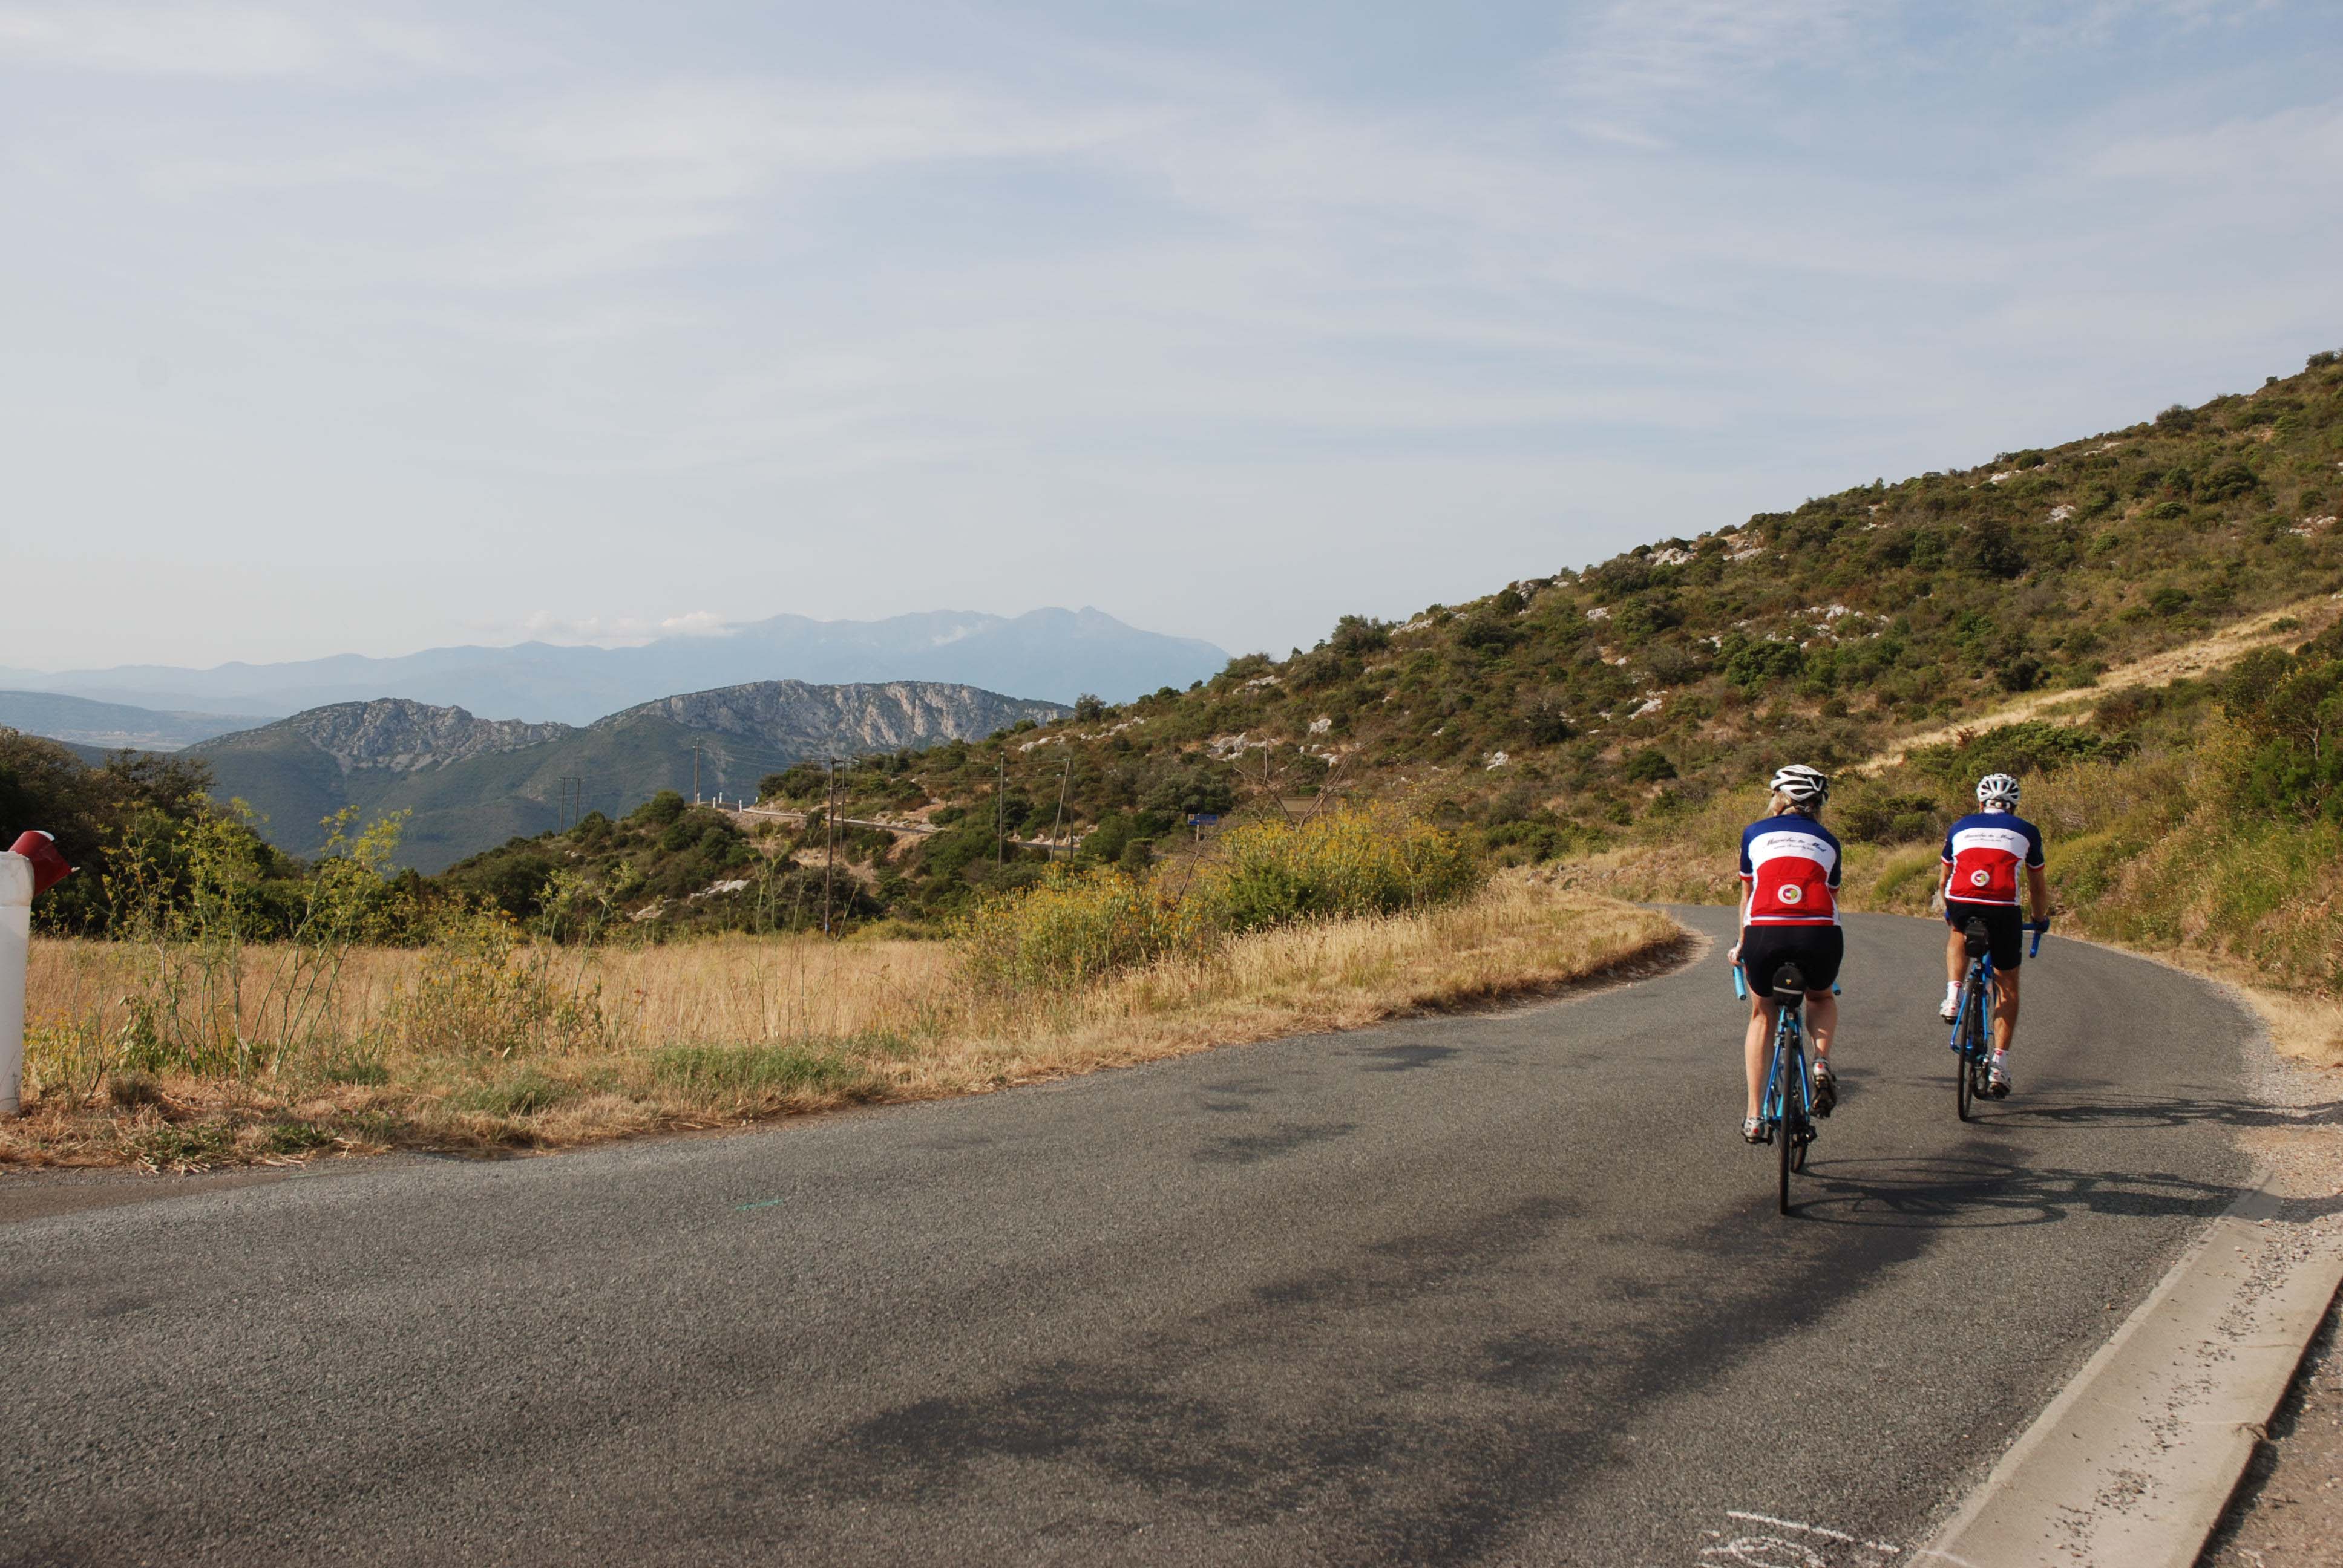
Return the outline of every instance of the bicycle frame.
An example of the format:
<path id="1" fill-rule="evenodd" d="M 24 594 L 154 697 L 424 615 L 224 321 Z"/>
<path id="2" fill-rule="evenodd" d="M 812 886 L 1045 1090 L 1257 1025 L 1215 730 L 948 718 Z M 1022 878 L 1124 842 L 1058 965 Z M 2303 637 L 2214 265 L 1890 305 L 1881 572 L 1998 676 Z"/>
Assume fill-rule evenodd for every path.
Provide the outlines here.
<path id="1" fill-rule="evenodd" d="M 1967 980 L 1976 979 L 1977 1004 L 1983 1009 L 1983 1029 L 1980 1035 L 1986 1054 L 1993 1049 L 1995 1012 L 1995 979 L 1996 971 L 1989 951 L 1972 960 L 1967 977 L 1964 978 L 1959 1004 L 1952 1027 L 1949 1048 L 1967 1058 L 1975 1054 L 1963 1050 L 1964 1025 L 1967 1022 L 1970 991 Z M 2027 929 L 2032 934 L 2027 954 L 2028 960 L 2038 958 L 2045 929 L 2041 924 L 2029 922 Z"/>
<path id="2" fill-rule="evenodd" d="M 1793 1135 L 1811 1121 L 1812 1091 L 1811 1071 L 1804 1044 L 1802 1009 L 1782 1006 L 1776 1023 L 1767 1081 L 1761 1101 L 1761 1113 L 1767 1124 L 1785 1136 Z M 1788 1069 L 1795 1062 L 1797 1113 L 1795 1123 L 1788 1113 L 1790 1110 Z"/>
<path id="3" fill-rule="evenodd" d="M 1765 1125 L 1779 1131 L 1785 1125 L 1787 1106 L 1785 1068 L 1787 1060 L 1795 1060 L 1797 1070 L 1799 1123 L 1810 1127 L 1813 1099 L 1811 1070 L 1804 1046 L 1803 1007 L 1784 1006 L 1779 1009 L 1774 1033 L 1766 1083 L 1760 1098 L 1760 1117 Z M 1737 963 L 1732 966 L 1732 980 L 1737 998 L 1746 1000 L 1749 996 L 1744 969 Z M 1831 990 L 1836 995 L 1839 989 L 1835 983 Z"/>

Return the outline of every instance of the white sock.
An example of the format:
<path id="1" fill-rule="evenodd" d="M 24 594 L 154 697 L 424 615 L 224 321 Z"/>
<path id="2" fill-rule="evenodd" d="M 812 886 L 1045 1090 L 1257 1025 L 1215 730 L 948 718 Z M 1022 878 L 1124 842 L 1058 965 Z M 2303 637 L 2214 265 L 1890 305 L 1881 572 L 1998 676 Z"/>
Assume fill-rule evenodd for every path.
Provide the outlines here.
<path id="1" fill-rule="evenodd" d="M 1996 1068 L 2004 1066 L 2006 1060 L 2006 1051 L 1997 1048 L 1992 1053 L 1990 1065 Z"/>

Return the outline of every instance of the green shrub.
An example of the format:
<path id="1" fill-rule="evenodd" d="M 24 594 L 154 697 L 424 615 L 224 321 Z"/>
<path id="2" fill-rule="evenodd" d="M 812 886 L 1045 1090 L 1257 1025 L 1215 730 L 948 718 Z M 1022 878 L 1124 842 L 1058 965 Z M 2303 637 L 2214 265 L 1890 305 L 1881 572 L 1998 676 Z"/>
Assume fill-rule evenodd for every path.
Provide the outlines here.
<path id="1" fill-rule="evenodd" d="M 973 981 L 991 991 L 1069 990 L 1172 954 L 1203 957 L 1225 936 L 1299 921 L 1397 912 L 1467 896 L 1483 885 L 1483 871 L 1476 854 L 1461 834 L 1386 808 L 1354 808 L 1294 822 L 1281 816 L 1239 824 L 1219 839 L 1216 856 L 1195 873 L 1183 890 L 1101 864 L 1077 869 L 1052 864 L 1031 888 L 983 897 L 955 928 Z M 1145 841 L 1132 839 L 1123 849 L 1127 857 Z"/>
<path id="2" fill-rule="evenodd" d="M 1386 808 L 1348 809 L 1298 823 L 1272 818 L 1243 824 L 1222 836 L 1219 858 L 1201 870 L 1190 897 L 1204 905 L 1203 920 L 1217 929 L 1239 932 L 1302 920 L 1391 913 L 1466 897 L 1483 885 L 1485 873 L 1465 838 L 1453 831 Z"/>
<path id="3" fill-rule="evenodd" d="M 978 983 L 992 990 L 1073 990 L 1123 969 L 1147 963 L 1177 948 L 1200 949 L 1203 944 L 1192 916 L 1167 889 L 1102 865 L 1074 871 L 1053 864 L 1036 885 L 1018 891 L 987 895 L 958 924 L 956 934 L 963 943 L 970 973 Z"/>
<path id="4" fill-rule="evenodd" d="M 669 1047 L 653 1053 L 651 1076 L 659 1085 L 698 1095 L 747 1102 L 806 1093 L 860 1098 L 876 1091 L 877 1082 L 870 1068 L 855 1052 L 885 1056 L 903 1055 L 903 1042 L 892 1036 L 859 1038 L 847 1042 L 799 1042 L 737 1046 L 697 1045 Z"/>
<path id="5" fill-rule="evenodd" d="M 558 950 L 527 941 L 511 918 L 491 910 L 458 910 L 447 914 L 412 992 L 399 1000 L 393 1020 L 411 1048 L 422 1053 L 511 1056 L 548 1050 L 568 1054 L 600 1043 L 606 1032 L 598 986 L 563 972 Z"/>
<path id="6" fill-rule="evenodd" d="M 1953 743 L 1916 749 L 1908 759 L 1915 769 L 1936 777 L 1953 788 L 1965 789 L 1987 772 L 2008 772 L 2024 779 L 2030 775 L 2048 773 L 2080 761 L 2117 759 L 2128 749 L 2124 742 L 2101 736 L 2085 728 L 2063 726 L 2039 720 L 2026 720 L 1968 736 Z"/>
<path id="7" fill-rule="evenodd" d="M 449 1103 L 458 1110 L 500 1117 L 514 1117 L 535 1114 L 550 1109 L 570 1096 L 572 1089 L 531 1069 L 502 1081 L 469 1085 L 451 1096 Z"/>
<path id="8" fill-rule="evenodd" d="M 1632 783 L 1653 783 L 1678 778 L 1677 769 L 1663 751 L 1656 748 L 1644 748 L 1628 756 L 1622 775 Z"/>

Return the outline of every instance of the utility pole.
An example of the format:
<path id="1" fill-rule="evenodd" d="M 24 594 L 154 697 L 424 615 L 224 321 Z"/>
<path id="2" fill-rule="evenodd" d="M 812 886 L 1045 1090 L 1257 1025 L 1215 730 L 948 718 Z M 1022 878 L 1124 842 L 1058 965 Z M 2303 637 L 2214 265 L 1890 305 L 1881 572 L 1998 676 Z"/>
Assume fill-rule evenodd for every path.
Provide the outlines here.
<path id="1" fill-rule="evenodd" d="M 827 854 L 825 869 L 822 929 L 826 936 L 831 934 L 831 890 L 834 873 L 836 836 L 836 758 L 825 759 L 827 769 L 825 804 L 825 822 Z"/>
<path id="2" fill-rule="evenodd" d="M 694 803 L 698 805 L 700 801 L 700 773 L 699 765 L 701 744 L 696 741 L 693 745 L 693 759 Z"/>
<path id="3" fill-rule="evenodd" d="M 1069 749 L 1065 760 L 1065 768 L 1061 779 L 1061 789 L 1051 832 L 1050 853 L 1053 859 L 1056 853 L 1060 829 L 1061 826 L 1071 775 L 1071 752 Z"/>
<path id="4" fill-rule="evenodd" d="M 1001 749 L 996 789 L 996 818 L 997 863 L 1005 865 L 1005 789 L 1006 749 L 1004 742 Z"/>

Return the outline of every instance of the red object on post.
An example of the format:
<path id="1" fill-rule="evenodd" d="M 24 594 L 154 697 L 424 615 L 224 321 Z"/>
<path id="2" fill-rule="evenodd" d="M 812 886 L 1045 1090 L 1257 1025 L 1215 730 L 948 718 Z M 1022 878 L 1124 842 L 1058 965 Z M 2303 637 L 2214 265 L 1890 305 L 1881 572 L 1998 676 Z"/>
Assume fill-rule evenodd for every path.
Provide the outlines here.
<path id="1" fill-rule="evenodd" d="M 23 832 L 11 848 L 12 851 L 29 861 L 34 869 L 35 896 L 45 891 L 74 870 L 55 846 L 53 836 L 45 831 L 35 829 Z"/>

